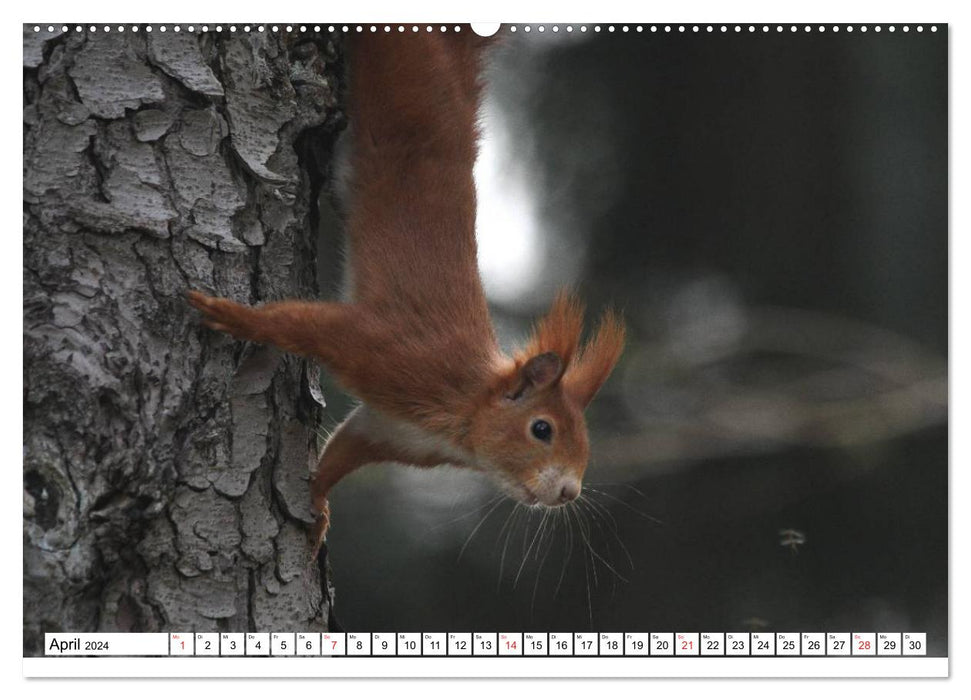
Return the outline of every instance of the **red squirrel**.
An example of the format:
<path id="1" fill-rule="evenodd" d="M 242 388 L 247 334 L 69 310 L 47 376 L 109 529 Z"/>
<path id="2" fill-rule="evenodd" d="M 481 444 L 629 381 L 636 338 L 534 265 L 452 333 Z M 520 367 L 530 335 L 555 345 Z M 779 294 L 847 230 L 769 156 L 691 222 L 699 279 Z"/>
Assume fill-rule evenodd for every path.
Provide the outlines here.
<path id="1" fill-rule="evenodd" d="M 347 242 L 346 301 L 280 301 L 253 307 L 191 291 L 188 300 L 202 312 L 205 325 L 244 340 L 271 344 L 322 363 L 360 403 L 326 442 L 310 489 L 317 522 L 314 534 L 315 554 L 329 529 L 328 491 L 346 474 L 369 463 L 391 462 L 427 468 L 445 464 L 487 472 L 510 497 L 529 505 L 560 506 L 578 497 L 590 452 L 584 410 L 611 372 L 623 350 L 625 328 L 617 314 L 607 310 L 591 339 L 581 348 L 583 306 L 574 298 L 561 292 L 524 347 L 510 356 L 499 348 L 477 268 L 473 167 L 477 150 L 481 55 L 486 42 L 465 26 L 460 33 L 364 34 L 350 37 L 349 93 L 350 150 L 346 232 Z"/>

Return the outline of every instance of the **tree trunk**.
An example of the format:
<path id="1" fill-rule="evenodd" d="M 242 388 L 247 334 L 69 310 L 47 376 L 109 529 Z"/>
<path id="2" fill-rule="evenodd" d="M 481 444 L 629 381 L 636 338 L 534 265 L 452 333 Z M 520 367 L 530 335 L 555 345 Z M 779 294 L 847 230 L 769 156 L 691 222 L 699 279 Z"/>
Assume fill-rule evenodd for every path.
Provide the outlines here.
<path id="1" fill-rule="evenodd" d="M 184 298 L 192 288 L 250 303 L 288 297 L 316 298 L 316 197 L 326 156 L 342 121 L 338 106 L 339 49 L 325 34 L 245 31 L 144 31 L 35 31 L 28 26 L 24 39 L 24 654 L 41 654 L 44 631 L 170 631 L 326 630 L 331 590 L 323 567 L 310 565 L 308 469 L 317 462 L 317 374 L 302 361 L 265 347 L 245 345 L 203 328 Z"/>

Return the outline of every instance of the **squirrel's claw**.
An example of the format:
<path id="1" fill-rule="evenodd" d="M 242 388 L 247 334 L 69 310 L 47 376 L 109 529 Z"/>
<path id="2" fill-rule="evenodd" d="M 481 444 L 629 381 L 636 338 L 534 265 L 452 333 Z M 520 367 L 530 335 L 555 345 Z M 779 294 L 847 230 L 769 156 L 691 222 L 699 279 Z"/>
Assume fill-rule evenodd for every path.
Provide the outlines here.
<path id="1" fill-rule="evenodd" d="M 205 313 L 214 308 L 217 299 L 195 290 L 189 290 L 187 293 L 187 299 L 192 306 Z"/>
<path id="2" fill-rule="evenodd" d="M 247 308 L 228 299 L 211 297 L 199 291 L 191 290 L 186 293 L 189 303 L 203 314 L 202 322 L 210 329 L 231 334 L 238 337 L 246 337 L 242 310 Z"/>

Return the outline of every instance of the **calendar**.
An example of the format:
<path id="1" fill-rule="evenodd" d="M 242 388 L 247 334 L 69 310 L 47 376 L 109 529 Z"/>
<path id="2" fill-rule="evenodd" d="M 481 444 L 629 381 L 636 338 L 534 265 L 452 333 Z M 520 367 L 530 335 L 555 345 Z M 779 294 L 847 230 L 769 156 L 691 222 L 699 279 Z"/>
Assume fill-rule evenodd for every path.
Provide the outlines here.
<path id="1" fill-rule="evenodd" d="M 580 22 L 349 21 L 335 5 L 302 17 L 205 17 L 205 22 L 58 21 L 50 7 L 22 27 L 22 255 L 3 256 L 23 265 L 0 276 L 22 288 L 23 430 L 23 654 L 25 675 L 401 677 L 946 676 L 953 639 L 951 533 L 951 375 L 951 214 L 952 112 L 951 31 L 946 14 L 914 3 L 914 17 L 773 18 L 735 7 L 737 23 L 673 5 L 687 16 Z"/>
<path id="2" fill-rule="evenodd" d="M 716 657 L 818 657 L 927 656 L 927 634 L 922 632 L 790 633 L 593 633 L 589 632 L 445 633 L 292 633 L 122 633 L 69 635 L 50 633 L 46 635 L 46 655 L 53 657 L 113 656 L 118 657 L 443 657 Z"/>

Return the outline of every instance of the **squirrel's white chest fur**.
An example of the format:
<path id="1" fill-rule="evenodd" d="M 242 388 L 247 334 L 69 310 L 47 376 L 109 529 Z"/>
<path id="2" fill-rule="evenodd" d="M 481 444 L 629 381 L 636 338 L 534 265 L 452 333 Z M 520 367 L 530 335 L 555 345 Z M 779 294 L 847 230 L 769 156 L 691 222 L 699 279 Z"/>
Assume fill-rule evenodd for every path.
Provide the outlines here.
<path id="1" fill-rule="evenodd" d="M 444 438 L 403 420 L 390 417 L 364 404 L 354 410 L 352 414 L 347 420 L 343 429 L 377 442 L 385 443 L 393 447 L 403 456 L 411 456 L 418 463 L 425 460 L 430 456 L 437 456 L 443 458 L 443 464 L 451 463 L 470 466 L 474 466 L 474 458 L 472 454 Z"/>

